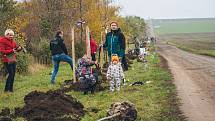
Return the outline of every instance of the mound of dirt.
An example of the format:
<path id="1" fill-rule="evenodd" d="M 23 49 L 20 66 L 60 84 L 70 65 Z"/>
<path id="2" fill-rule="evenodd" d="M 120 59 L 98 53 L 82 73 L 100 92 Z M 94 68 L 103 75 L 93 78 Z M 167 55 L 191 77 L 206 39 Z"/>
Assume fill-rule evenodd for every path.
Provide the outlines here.
<path id="1" fill-rule="evenodd" d="M 123 103 L 116 102 L 118 103 L 113 103 L 107 113 L 107 115 L 108 117 L 113 116 L 115 117 L 112 118 L 108 120 L 110 121 L 135 121 L 137 118 L 137 110 L 135 108 L 134 104 L 127 102 L 121 102 Z"/>
<path id="2" fill-rule="evenodd" d="M 84 86 L 83 88 L 81 82 L 78 81 L 74 83 L 73 80 L 65 80 L 64 83 L 59 90 L 56 91 L 58 92 L 62 92 L 63 93 L 68 92 L 73 90 L 74 91 L 80 91 L 80 92 L 84 91 Z M 98 92 L 103 91 L 107 89 L 107 87 L 102 87 L 101 84 L 97 84 L 96 87 L 95 92 Z"/>
<path id="3" fill-rule="evenodd" d="M 0 116 L 9 116 L 10 114 L 10 109 L 9 108 L 6 108 L 2 109 L 2 110 L 0 114 Z"/>
<path id="4" fill-rule="evenodd" d="M 9 117 L 11 117 L 10 110 L 9 108 L 4 108 L 6 109 L 2 109 L 2 111 L 0 113 L 0 121 L 11 121 L 13 120 Z"/>
<path id="5" fill-rule="evenodd" d="M 1 119 L 0 117 L 0 121 L 12 121 L 12 119 L 8 117 L 2 117 Z"/>
<path id="6" fill-rule="evenodd" d="M 81 120 L 81 117 L 84 116 L 84 109 L 83 111 L 84 106 L 78 101 L 74 98 L 68 95 L 60 93 L 55 91 L 55 92 L 50 91 L 46 93 L 34 91 L 25 96 L 24 100 L 25 104 L 23 108 L 16 108 L 15 111 L 15 115 L 18 117 L 23 117 L 27 119 L 29 121 L 77 121 Z"/>
<path id="7" fill-rule="evenodd" d="M 128 60 L 133 60 L 139 57 L 136 55 L 126 54 L 126 58 L 130 59 Z"/>

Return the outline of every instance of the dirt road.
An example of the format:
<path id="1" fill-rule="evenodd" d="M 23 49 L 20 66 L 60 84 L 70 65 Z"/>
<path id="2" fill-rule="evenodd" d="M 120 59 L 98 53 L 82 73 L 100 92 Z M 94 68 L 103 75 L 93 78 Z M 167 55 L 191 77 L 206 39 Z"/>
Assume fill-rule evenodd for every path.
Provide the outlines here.
<path id="1" fill-rule="evenodd" d="M 192 54 L 181 50 L 175 47 L 168 45 L 164 43 L 158 42 L 158 46 L 157 50 L 159 54 L 163 56 L 168 62 L 169 67 L 174 77 L 174 82 L 177 88 L 178 94 L 182 104 L 180 108 L 183 112 L 189 121 L 215 121 L 215 58 L 204 56 Z"/>

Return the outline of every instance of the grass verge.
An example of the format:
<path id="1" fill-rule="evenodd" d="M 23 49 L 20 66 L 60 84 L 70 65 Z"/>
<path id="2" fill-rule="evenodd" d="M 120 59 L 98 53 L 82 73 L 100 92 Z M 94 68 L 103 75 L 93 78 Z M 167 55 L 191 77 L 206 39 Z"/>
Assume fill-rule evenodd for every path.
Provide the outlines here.
<path id="1" fill-rule="evenodd" d="M 201 48 L 197 49 L 195 49 L 192 47 L 196 45 L 195 44 L 191 45 L 186 45 L 186 43 L 181 43 L 173 41 L 168 41 L 167 44 L 174 46 L 185 51 L 187 51 L 195 54 L 204 55 L 212 57 L 215 57 L 215 50 L 205 49 L 199 49 Z"/>
<path id="2" fill-rule="evenodd" d="M 129 81 L 127 85 L 122 87 L 120 92 L 116 92 L 112 93 L 107 90 L 100 92 L 94 94 L 84 95 L 80 92 L 74 92 L 72 91 L 68 93 L 79 100 L 85 106 L 86 114 L 81 121 L 94 121 L 106 116 L 106 112 L 107 110 L 113 102 L 129 101 L 135 104 L 136 108 L 138 112 L 138 117 L 137 121 L 179 121 L 184 120 L 178 108 L 179 100 L 178 100 L 175 92 L 175 88 L 171 81 L 173 79 L 167 69 L 162 68 L 159 63 L 160 63 L 160 57 L 156 54 L 151 54 L 148 58 L 148 64 L 146 65 L 140 62 L 134 61 L 131 68 L 129 68 L 129 71 L 125 72 L 126 78 Z M 51 70 L 50 68 L 45 69 L 33 75 L 29 75 L 23 76 L 17 75 L 15 85 L 15 92 L 11 94 L 7 94 L 3 93 L 4 82 L 0 82 L 0 109 L 7 107 L 11 109 L 18 107 L 23 106 L 24 102 L 23 99 L 25 95 L 32 91 L 36 90 L 45 92 L 51 89 L 53 90 L 59 88 L 63 81 L 71 78 L 71 73 L 69 65 L 62 65 L 57 78 L 58 82 L 56 85 L 51 85 L 49 81 L 51 76 L 49 74 Z M 128 86 L 135 81 L 141 81 L 146 83 L 142 86 Z M 18 120 L 24 120 L 22 119 L 15 119 Z M 103 84 L 107 86 L 109 84 Z M 97 110 L 95 113 L 95 109 Z"/>

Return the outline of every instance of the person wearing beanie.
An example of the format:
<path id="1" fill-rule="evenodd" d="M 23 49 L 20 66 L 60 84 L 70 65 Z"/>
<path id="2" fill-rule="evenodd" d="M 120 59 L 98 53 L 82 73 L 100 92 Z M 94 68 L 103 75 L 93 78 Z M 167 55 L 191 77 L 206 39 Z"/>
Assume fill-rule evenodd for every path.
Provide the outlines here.
<path id="1" fill-rule="evenodd" d="M 115 89 L 115 84 L 116 86 L 116 90 L 119 91 L 120 91 L 120 88 L 121 80 L 124 79 L 124 75 L 122 67 L 120 62 L 119 61 L 119 57 L 116 55 L 112 55 L 111 59 L 111 63 L 108 68 L 107 75 L 106 74 L 107 80 L 111 81 L 110 82 L 110 91 L 114 91 Z"/>

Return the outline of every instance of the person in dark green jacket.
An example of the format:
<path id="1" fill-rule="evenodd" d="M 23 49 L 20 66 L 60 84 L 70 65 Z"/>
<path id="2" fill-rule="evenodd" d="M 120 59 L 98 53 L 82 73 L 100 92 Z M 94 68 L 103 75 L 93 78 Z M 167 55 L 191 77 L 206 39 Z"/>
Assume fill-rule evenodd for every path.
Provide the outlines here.
<path id="1" fill-rule="evenodd" d="M 106 47 L 108 51 L 109 61 L 110 63 L 111 56 L 117 54 L 119 57 L 124 69 L 127 70 L 127 64 L 125 58 L 125 51 L 126 47 L 125 42 L 125 37 L 118 26 L 118 23 L 116 22 L 111 22 L 110 27 L 111 27 L 111 31 L 106 35 L 106 40 L 103 46 L 105 49 Z"/>
<path id="2" fill-rule="evenodd" d="M 105 49 L 106 47 L 108 51 L 108 55 L 110 59 L 111 57 L 111 55 L 116 54 L 121 58 L 123 57 L 125 53 L 124 54 L 125 48 L 125 38 L 123 34 L 119 28 L 118 29 L 118 25 L 117 22 L 113 22 L 110 24 L 111 28 L 111 32 L 107 33 L 106 38 L 106 40 L 103 46 Z"/>

